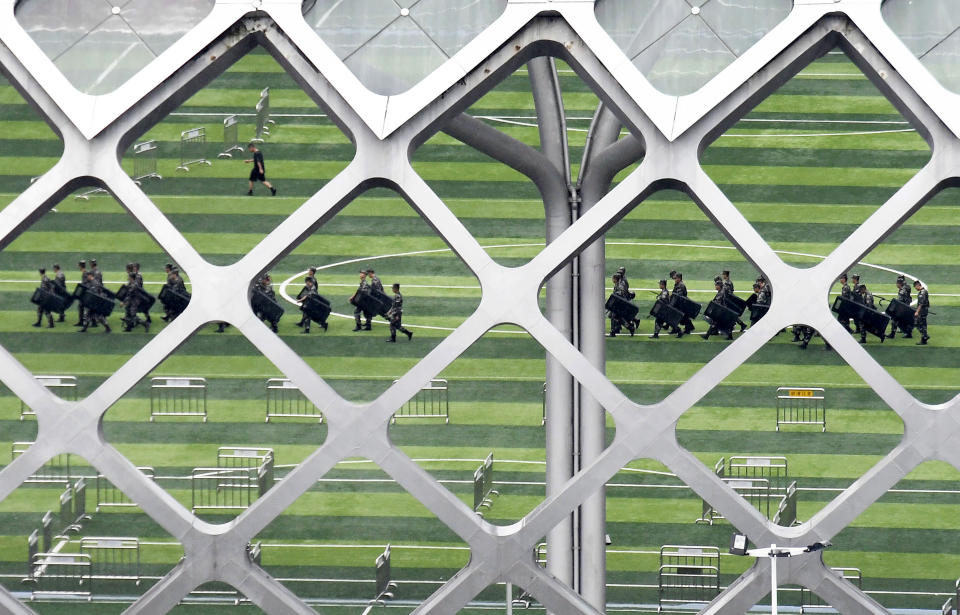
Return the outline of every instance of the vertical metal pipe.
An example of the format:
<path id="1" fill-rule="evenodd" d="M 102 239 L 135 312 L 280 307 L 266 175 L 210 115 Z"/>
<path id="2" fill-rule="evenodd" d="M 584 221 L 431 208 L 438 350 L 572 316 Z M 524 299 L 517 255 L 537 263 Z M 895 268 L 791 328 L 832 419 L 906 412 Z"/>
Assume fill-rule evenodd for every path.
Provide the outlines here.
<path id="1" fill-rule="evenodd" d="M 574 383 L 570 374 L 548 353 L 545 359 L 546 424 L 545 429 L 546 464 L 545 477 L 547 496 L 555 494 L 574 473 L 573 399 Z M 542 153 L 555 167 L 565 184 L 560 194 L 567 195 L 570 181 L 570 169 L 565 117 L 556 67 L 553 58 L 542 57 L 531 60 L 527 65 L 537 114 Z M 572 269 L 569 265 L 556 273 L 546 284 L 546 317 L 569 341 L 573 336 L 572 301 L 573 294 Z M 547 537 L 547 570 L 562 581 L 572 586 L 574 581 L 573 569 L 574 551 L 573 517 L 571 516 L 552 528 Z M 566 199 L 544 198 L 547 243 L 553 242 L 570 224 L 569 204 Z"/>
<path id="2" fill-rule="evenodd" d="M 585 249 L 579 256 L 579 324 L 580 350 L 589 361 L 601 371 L 605 371 L 605 318 L 604 301 L 606 276 L 605 271 L 605 238 L 601 237 Z M 606 551 L 605 488 L 601 486 L 580 505 L 580 592 L 585 600 L 601 612 L 606 610 Z M 598 152 L 617 141 L 620 131 L 620 122 L 600 105 L 591 127 L 589 147 L 585 149 L 583 166 L 587 169 L 580 176 L 581 212 L 585 213 L 605 195 L 617 170 L 596 160 Z M 605 410 L 587 391 L 580 389 L 580 467 L 586 466 L 600 455 L 605 447 Z"/>

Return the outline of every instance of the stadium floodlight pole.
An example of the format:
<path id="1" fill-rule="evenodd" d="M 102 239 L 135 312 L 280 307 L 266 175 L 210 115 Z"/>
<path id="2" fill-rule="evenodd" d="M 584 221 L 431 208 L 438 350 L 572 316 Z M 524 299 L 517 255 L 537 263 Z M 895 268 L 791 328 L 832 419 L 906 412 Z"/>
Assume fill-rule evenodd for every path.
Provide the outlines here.
<path id="1" fill-rule="evenodd" d="M 747 539 L 745 535 L 735 533 L 732 537 L 729 552 L 734 555 L 757 557 L 769 557 L 771 565 L 771 615 L 778 615 L 778 586 L 777 563 L 778 559 L 800 555 L 821 550 L 832 546 L 830 542 L 817 542 L 804 547 L 779 547 L 775 544 L 771 544 L 769 548 L 746 549 Z"/>

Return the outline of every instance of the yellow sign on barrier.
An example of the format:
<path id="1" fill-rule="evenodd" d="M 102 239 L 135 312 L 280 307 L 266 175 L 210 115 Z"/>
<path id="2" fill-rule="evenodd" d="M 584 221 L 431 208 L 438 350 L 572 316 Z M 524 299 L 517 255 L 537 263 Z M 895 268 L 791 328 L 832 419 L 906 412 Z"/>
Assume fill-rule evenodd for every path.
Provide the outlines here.
<path id="1" fill-rule="evenodd" d="M 789 397 L 814 397 L 814 391 L 810 389 L 791 389 L 787 391 Z"/>

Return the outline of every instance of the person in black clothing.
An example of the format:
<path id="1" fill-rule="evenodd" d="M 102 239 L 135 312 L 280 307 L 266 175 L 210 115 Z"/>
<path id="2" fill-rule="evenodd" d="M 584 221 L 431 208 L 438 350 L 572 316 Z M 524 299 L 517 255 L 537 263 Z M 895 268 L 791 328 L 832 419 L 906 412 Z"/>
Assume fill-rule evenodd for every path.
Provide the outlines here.
<path id="1" fill-rule="evenodd" d="M 67 296 L 69 294 L 67 290 L 65 274 L 61 270 L 59 264 L 55 263 L 53 269 L 55 276 L 53 280 L 54 285 L 63 296 Z M 58 322 L 63 322 L 65 319 L 65 312 L 62 310 L 59 314 Z"/>
<path id="2" fill-rule="evenodd" d="M 265 186 L 271 190 L 271 194 L 275 195 L 277 190 L 270 182 L 266 180 L 265 173 L 265 166 L 262 152 L 258 149 L 254 143 L 249 143 L 248 148 L 253 157 L 244 161 L 247 163 L 254 163 L 249 178 L 249 183 L 248 196 L 253 196 L 254 181 L 260 181 Z"/>
<path id="3" fill-rule="evenodd" d="M 54 323 L 52 313 L 41 305 L 37 305 L 37 321 L 32 325 L 35 327 L 41 327 L 42 319 L 44 315 L 48 318 L 48 328 L 54 328 Z M 45 268 L 39 268 L 39 272 L 41 276 L 40 286 L 41 290 L 50 293 L 54 293 L 53 283 L 46 274 Z"/>

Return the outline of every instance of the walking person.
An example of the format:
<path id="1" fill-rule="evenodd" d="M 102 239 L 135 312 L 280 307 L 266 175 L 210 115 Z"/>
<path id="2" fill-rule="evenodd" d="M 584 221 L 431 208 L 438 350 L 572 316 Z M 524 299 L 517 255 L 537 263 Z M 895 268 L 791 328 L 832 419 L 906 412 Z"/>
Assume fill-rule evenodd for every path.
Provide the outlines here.
<path id="1" fill-rule="evenodd" d="M 391 285 L 394 296 L 392 305 L 386 314 L 389 320 L 390 332 L 390 338 L 384 341 L 391 343 L 396 343 L 396 334 L 398 330 L 406 335 L 409 341 L 414 333 L 402 326 L 403 297 L 400 292 L 400 286 L 398 282 Z"/>
<path id="2" fill-rule="evenodd" d="M 271 195 L 276 195 L 277 190 L 270 182 L 266 180 L 265 171 L 265 166 L 263 154 L 257 147 L 255 143 L 249 143 L 248 148 L 253 157 L 244 161 L 246 163 L 253 163 L 253 168 L 249 176 L 249 186 L 247 196 L 253 196 L 254 181 L 258 181 L 271 190 Z"/>

